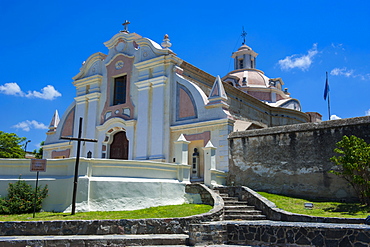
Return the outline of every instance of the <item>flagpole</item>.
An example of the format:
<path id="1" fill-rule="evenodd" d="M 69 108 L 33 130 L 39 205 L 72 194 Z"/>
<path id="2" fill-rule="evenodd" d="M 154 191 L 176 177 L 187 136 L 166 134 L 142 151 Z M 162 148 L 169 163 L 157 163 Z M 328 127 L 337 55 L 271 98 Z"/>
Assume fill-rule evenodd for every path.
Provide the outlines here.
<path id="1" fill-rule="evenodd" d="M 328 108 L 329 120 L 331 120 L 330 117 L 331 117 L 330 108 L 330 94 L 328 91 L 328 97 L 327 95 L 328 101 Z"/>
<path id="2" fill-rule="evenodd" d="M 327 97 L 328 101 L 328 111 L 329 119 L 327 120 L 330 120 L 331 113 L 330 110 L 330 92 L 328 78 L 328 72 L 326 72 L 326 80 L 324 93 L 324 97 L 325 101 Z"/>

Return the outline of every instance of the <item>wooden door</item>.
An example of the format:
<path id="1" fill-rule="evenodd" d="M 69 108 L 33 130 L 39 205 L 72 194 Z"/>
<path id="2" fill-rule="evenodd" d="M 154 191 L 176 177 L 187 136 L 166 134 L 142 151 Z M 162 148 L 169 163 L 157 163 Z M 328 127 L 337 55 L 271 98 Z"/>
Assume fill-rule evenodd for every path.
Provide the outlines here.
<path id="1" fill-rule="evenodd" d="M 126 132 L 122 131 L 117 133 L 116 133 L 113 138 L 113 141 L 110 146 L 110 159 L 122 159 L 127 160 L 128 158 L 128 151 L 129 141 L 128 141 L 126 136 Z"/>

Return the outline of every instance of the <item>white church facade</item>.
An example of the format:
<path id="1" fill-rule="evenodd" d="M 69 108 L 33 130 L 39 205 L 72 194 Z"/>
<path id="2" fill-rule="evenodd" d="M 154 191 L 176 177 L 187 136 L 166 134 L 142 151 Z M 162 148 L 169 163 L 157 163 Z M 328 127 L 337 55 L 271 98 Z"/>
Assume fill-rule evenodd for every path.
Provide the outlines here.
<path id="1" fill-rule="evenodd" d="M 256 69 L 256 58 L 258 54 L 244 44 L 232 55 L 234 62 L 234 70 L 221 78 L 209 74 L 181 59 L 170 49 L 171 44 L 166 34 L 161 45 L 136 33 L 131 33 L 125 28 L 103 44 L 109 49 L 107 55 L 99 52 L 89 57 L 73 80 L 76 91 L 76 98 L 59 120 L 57 111 L 50 125 L 43 149 L 45 159 L 56 159 L 76 157 L 77 143 L 62 139 L 60 137 L 78 137 L 79 118 L 83 118 L 82 137 L 98 140 L 95 142 L 86 142 L 81 148 L 81 157 L 101 159 L 146 160 L 169 163 L 178 163 L 175 143 L 179 140 L 187 143 L 188 153 L 187 162 L 191 167 L 191 179 L 203 179 L 207 172 L 205 151 L 215 147 L 214 166 L 210 168 L 225 174 L 228 170 L 228 135 L 234 131 L 309 122 L 311 115 L 301 112 L 300 102 L 283 89 L 282 78 L 269 78 L 261 71 Z"/>

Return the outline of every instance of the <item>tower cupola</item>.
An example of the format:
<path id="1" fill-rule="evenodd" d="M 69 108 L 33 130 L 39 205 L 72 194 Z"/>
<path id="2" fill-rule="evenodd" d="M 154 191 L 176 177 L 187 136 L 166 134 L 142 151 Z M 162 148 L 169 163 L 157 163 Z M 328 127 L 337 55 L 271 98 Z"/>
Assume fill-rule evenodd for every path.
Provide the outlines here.
<path id="1" fill-rule="evenodd" d="M 232 57 L 234 60 L 234 70 L 243 69 L 255 69 L 256 67 L 256 58 L 258 55 L 257 53 L 253 51 L 250 47 L 244 44 L 235 52 L 233 52 Z"/>
<path id="2" fill-rule="evenodd" d="M 243 29 L 241 36 L 243 37 L 243 42 L 241 47 L 237 51 L 232 54 L 232 58 L 234 59 L 234 70 L 245 69 L 255 69 L 256 67 L 256 58 L 258 54 L 252 50 L 253 49 L 246 45 L 246 38 L 247 34 L 244 30 L 244 26 Z"/>

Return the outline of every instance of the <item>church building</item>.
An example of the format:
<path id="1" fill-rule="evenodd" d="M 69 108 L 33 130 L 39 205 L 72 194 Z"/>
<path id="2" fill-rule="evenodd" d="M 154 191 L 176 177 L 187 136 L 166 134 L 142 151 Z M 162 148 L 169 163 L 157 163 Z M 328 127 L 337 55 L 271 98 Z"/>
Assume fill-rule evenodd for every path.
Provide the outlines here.
<path id="1" fill-rule="evenodd" d="M 77 143 L 60 137 L 78 137 L 79 119 L 82 118 L 82 137 L 97 140 L 97 142 L 85 142 L 81 147 L 81 157 L 100 159 L 149 160 L 170 163 L 177 163 L 174 143 L 178 140 L 185 140 L 188 144 L 188 163 L 191 167 L 191 179 L 202 179 L 204 175 L 204 151 L 206 146 L 215 148 L 215 171 L 228 172 L 228 137 L 230 132 L 309 122 L 311 118 L 309 114 L 302 112 L 300 102 L 292 97 L 288 91 L 283 88 L 284 83 L 281 78 L 268 78 L 263 71 L 256 69 L 256 61 L 258 54 L 244 42 L 240 48 L 231 55 L 234 60 L 234 70 L 225 75 L 218 76 L 212 75 L 183 60 L 172 51 L 169 36 L 164 34 L 163 42 L 159 44 L 138 34 L 129 32 L 127 21 L 123 29 L 103 44 L 108 48 L 107 54 L 99 52 L 93 54 L 84 62 L 80 71 L 72 80 L 77 92 L 74 100 L 59 120 L 57 111 L 51 121 L 43 149 L 45 159 L 56 159 L 76 157 Z"/>

